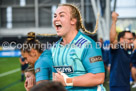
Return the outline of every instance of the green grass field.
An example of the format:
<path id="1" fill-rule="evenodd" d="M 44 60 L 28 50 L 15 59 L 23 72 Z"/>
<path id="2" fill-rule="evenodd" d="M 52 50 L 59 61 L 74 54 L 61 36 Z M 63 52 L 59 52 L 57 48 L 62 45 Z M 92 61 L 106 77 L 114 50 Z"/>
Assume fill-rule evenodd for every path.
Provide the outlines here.
<path id="1" fill-rule="evenodd" d="M 0 91 L 25 91 L 24 84 L 25 83 L 20 81 L 21 79 L 21 71 L 19 71 L 14 73 L 1 77 L 0 78 Z M 6 72 L 19 68 L 20 68 L 19 58 L 0 58 L 0 74 Z"/>
<path id="2" fill-rule="evenodd" d="M 24 84 L 25 83 L 20 81 L 21 79 L 21 71 L 17 71 L 17 72 L 1 77 L 0 78 L 0 91 L 25 91 Z M 10 71 L 15 69 L 20 68 L 19 58 L 0 58 L 0 74 L 2 74 L 2 73 Z M 107 91 L 109 91 L 109 84 L 107 80 L 104 84 L 104 87 L 105 85 Z M 131 89 L 131 91 L 136 91 L 136 87 L 135 89 Z"/>

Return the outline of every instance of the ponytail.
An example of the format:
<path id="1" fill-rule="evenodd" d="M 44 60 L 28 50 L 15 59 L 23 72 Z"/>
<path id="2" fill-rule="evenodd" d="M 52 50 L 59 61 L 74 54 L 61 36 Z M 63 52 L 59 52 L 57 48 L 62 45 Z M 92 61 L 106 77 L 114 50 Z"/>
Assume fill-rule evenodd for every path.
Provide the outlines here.
<path id="1" fill-rule="evenodd" d="M 36 35 L 45 36 L 57 36 L 57 34 L 38 34 Z"/>
<path id="2" fill-rule="evenodd" d="M 86 29 L 82 23 L 81 21 L 81 29 L 86 33 L 91 34 L 95 34 L 97 32 L 98 28 L 99 19 L 99 15 L 98 13 L 97 18 L 95 28 L 93 32 L 91 32 L 87 30 Z"/>

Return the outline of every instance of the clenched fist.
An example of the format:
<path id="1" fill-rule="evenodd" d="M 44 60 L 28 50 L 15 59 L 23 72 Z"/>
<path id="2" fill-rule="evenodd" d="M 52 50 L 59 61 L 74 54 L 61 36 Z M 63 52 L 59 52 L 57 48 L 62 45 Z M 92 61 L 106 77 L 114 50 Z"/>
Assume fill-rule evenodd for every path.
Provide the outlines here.
<path id="1" fill-rule="evenodd" d="M 119 14 L 115 12 L 113 12 L 112 15 L 112 21 L 116 22 L 117 20 L 117 16 L 118 18 Z"/>

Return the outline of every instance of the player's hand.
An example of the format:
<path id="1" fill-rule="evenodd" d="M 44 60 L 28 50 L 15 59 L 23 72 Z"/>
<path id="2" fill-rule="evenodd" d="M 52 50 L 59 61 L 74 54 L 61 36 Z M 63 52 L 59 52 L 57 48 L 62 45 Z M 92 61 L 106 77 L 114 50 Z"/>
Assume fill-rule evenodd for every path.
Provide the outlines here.
<path id="1" fill-rule="evenodd" d="M 25 87 L 27 91 L 31 91 L 29 90 L 35 85 L 35 81 L 34 77 L 32 77 L 28 78 L 25 82 Z"/>
<path id="2" fill-rule="evenodd" d="M 28 80 L 26 78 L 24 85 L 24 86 L 26 90 L 27 91 L 29 91 L 27 87 L 28 87 Z"/>
<path id="3" fill-rule="evenodd" d="M 66 85 L 64 79 L 64 78 L 61 74 L 61 72 L 57 72 L 59 73 L 53 73 L 53 81 L 56 81 L 61 82 L 65 87 Z"/>
<path id="4" fill-rule="evenodd" d="M 112 21 L 116 22 L 117 20 L 117 16 L 118 18 L 119 14 L 115 12 L 112 12 Z"/>

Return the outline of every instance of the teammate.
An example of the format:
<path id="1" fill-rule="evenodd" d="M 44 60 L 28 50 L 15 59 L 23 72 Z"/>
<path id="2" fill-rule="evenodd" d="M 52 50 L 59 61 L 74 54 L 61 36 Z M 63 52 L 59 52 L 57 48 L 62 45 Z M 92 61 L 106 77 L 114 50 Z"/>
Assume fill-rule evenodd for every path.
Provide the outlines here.
<path id="1" fill-rule="evenodd" d="M 118 14 L 115 12 L 113 12 L 112 15 L 112 24 L 110 34 L 111 50 L 110 49 L 111 53 L 111 60 L 110 77 L 110 91 L 130 91 L 130 86 L 129 82 L 130 74 L 130 65 L 131 61 L 130 59 L 132 52 L 132 48 L 131 44 L 133 43 L 133 34 L 129 31 L 124 31 L 119 33 L 118 38 L 118 42 L 116 39 L 117 34 L 116 31 L 116 25 Z"/>
<path id="2" fill-rule="evenodd" d="M 35 72 L 33 67 L 29 66 L 25 71 L 25 75 L 26 79 L 24 84 L 26 91 L 30 91 L 31 88 L 36 84 L 35 79 Z"/>
<path id="3" fill-rule="evenodd" d="M 29 37 L 25 43 L 23 44 L 27 47 L 26 48 L 22 48 L 21 52 L 24 58 L 25 58 L 25 62 L 28 63 L 33 67 L 34 67 L 35 71 L 36 83 L 37 84 L 45 80 L 50 80 L 52 75 L 51 72 L 52 74 L 52 64 L 53 66 L 52 62 L 51 51 L 49 50 L 45 50 L 44 53 L 41 45 L 41 43 L 37 40 L 36 40 L 34 36 L 31 37 L 30 35 Z M 28 34 L 33 35 L 34 35 L 33 32 Z"/>
<path id="4" fill-rule="evenodd" d="M 53 23 L 55 27 L 57 34 L 57 35 L 63 37 L 52 47 L 52 51 L 53 61 L 54 67 L 58 73 L 54 73 L 53 78 L 54 81 L 58 81 L 62 82 L 65 87 L 66 85 L 66 89 L 69 91 L 73 90 L 78 91 L 97 91 L 98 88 L 102 86 L 102 85 L 99 84 L 103 84 L 105 75 L 104 72 L 104 65 L 102 59 L 101 49 L 96 47 L 98 46 L 96 44 L 92 39 L 81 32 L 80 31 L 79 29 L 81 29 L 87 33 L 93 34 L 94 32 L 92 33 L 88 32 L 84 27 L 82 23 L 82 19 L 79 11 L 74 5 L 68 4 L 61 4 L 63 5 L 59 5 L 54 15 Z"/>
<path id="5" fill-rule="evenodd" d="M 26 64 L 24 59 L 22 55 L 19 59 L 21 66 L 21 81 L 24 81 L 24 71 L 28 66 L 28 64 Z"/>

